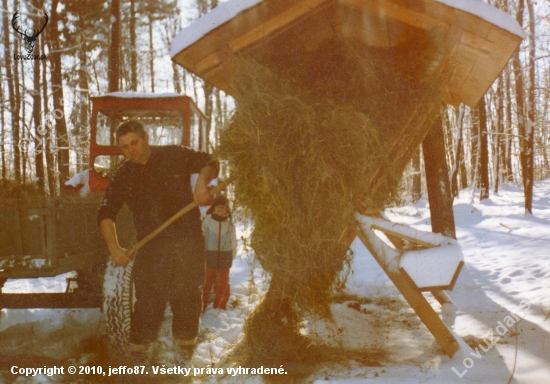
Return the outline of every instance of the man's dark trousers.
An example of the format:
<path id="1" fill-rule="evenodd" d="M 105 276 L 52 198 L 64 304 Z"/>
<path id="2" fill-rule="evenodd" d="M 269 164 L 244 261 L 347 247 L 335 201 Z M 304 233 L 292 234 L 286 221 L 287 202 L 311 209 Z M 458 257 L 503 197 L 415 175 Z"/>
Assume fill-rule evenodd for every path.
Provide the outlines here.
<path id="1" fill-rule="evenodd" d="M 131 318 L 130 343 L 145 344 L 156 340 L 160 326 L 164 318 L 166 302 L 170 303 L 173 315 L 172 332 L 174 338 L 187 340 L 195 338 L 198 334 L 202 307 L 202 293 L 205 277 L 205 261 L 204 238 L 196 235 L 185 238 L 163 237 L 153 239 L 142 248 L 137 254 L 133 269 L 133 279 L 135 286 L 136 301 Z"/>

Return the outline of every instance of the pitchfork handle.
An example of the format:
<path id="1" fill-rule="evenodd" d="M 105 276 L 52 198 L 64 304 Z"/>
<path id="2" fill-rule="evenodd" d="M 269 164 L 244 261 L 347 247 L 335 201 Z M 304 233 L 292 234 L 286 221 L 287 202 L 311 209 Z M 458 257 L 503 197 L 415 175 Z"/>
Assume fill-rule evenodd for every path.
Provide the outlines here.
<path id="1" fill-rule="evenodd" d="M 148 235 L 142 239 L 126 253 L 131 256 L 170 225 L 175 221 L 186 214 L 197 206 L 197 205 L 194 201 L 186 206 L 176 213 L 152 232 Z M 232 179 L 231 177 L 218 183 L 218 185 L 209 192 L 213 197 L 217 193 L 224 189 L 227 185 L 231 183 Z"/>

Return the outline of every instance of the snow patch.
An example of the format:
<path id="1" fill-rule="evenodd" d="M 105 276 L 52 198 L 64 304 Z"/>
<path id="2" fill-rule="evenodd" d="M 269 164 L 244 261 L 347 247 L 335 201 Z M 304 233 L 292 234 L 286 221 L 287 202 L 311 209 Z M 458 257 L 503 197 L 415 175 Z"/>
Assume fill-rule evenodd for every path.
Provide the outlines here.
<path id="1" fill-rule="evenodd" d="M 114 92 L 98 95 L 91 95 L 95 98 L 107 97 L 130 98 L 151 98 L 172 97 L 182 97 L 183 95 L 176 93 L 170 93 L 172 92 L 164 93 L 144 93 L 128 91 L 125 92 L 122 91 L 118 92 Z"/>
<path id="2" fill-rule="evenodd" d="M 262 0 L 232 0 L 221 4 L 178 33 L 172 42 L 170 49 L 170 57 L 173 57 L 181 51 L 196 42 L 207 34 L 230 20 L 246 10 L 262 2 Z"/>
<path id="3" fill-rule="evenodd" d="M 490 5 L 480 0 L 434 0 L 450 7 L 463 11 L 478 17 L 511 33 L 523 39 L 526 36 L 523 30 L 514 18 L 505 12 Z"/>

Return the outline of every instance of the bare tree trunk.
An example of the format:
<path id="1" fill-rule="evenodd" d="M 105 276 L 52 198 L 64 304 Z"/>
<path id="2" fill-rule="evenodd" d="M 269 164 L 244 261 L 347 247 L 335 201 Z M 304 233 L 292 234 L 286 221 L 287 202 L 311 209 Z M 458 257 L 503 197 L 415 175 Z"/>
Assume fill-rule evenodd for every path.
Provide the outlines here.
<path id="1" fill-rule="evenodd" d="M 59 42 L 58 19 L 57 8 L 58 0 L 52 0 L 51 21 L 51 27 L 49 26 L 50 37 L 52 48 L 50 55 L 52 62 L 52 79 L 53 101 L 54 110 L 64 111 L 64 97 L 62 79 L 62 67 L 60 47 Z M 67 127 L 64 114 L 55 119 L 56 134 L 58 151 L 57 162 L 59 174 L 59 184 L 64 183 L 69 176 L 70 172 L 69 165 L 69 140 Z"/>
<path id="2" fill-rule="evenodd" d="M 479 167 L 480 193 L 480 201 L 489 197 L 489 179 L 488 164 L 489 158 L 488 158 L 487 119 L 485 96 L 480 99 L 477 106 L 479 115 Z"/>
<path id="3" fill-rule="evenodd" d="M 422 185 L 421 168 L 420 170 L 421 165 L 420 156 L 421 156 L 420 145 L 414 153 L 412 159 L 412 173 L 413 171 L 412 180 L 412 201 L 417 202 L 422 196 Z"/>
<path id="4" fill-rule="evenodd" d="M 209 138 L 212 127 L 213 105 L 213 94 L 214 88 L 211 84 L 204 80 L 203 87 L 205 98 L 205 107 L 204 111 L 206 118 L 206 138 Z M 200 135 L 199 143 L 203 143 L 202 131 Z"/>
<path id="5" fill-rule="evenodd" d="M 514 70 L 517 112 L 518 120 L 518 132 L 520 148 L 520 162 L 522 173 L 522 181 L 525 194 L 527 191 L 527 184 L 529 177 L 529 173 L 527 161 L 528 153 L 527 130 L 526 124 L 527 117 L 525 113 L 525 100 L 523 84 L 523 76 L 519 54 L 519 46 L 512 61 Z M 523 27 L 524 0 L 518 0 L 518 9 L 516 17 L 519 24 Z M 526 193 L 525 209 L 529 212 L 527 199 L 527 195 Z"/>
<path id="6" fill-rule="evenodd" d="M 111 45 L 109 49 L 109 66 L 108 71 L 109 75 L 108 84 L 108 92 L 117 92 L 120 88 L 120 33 L 121 29 L 120 12 L 120 0 L 111 0 Z M 113 121 L 110 128 L 110 144 L 114 146 L 114 136 L 116 125 Z"/>
<path id="7" fill-rule="evenodd" d="M 453 208 L 452 209 L 453 199 L 450 187 L 448 166 L 446 159 L 446 154 L 441 115 L 439 114 L 423 141 L 422 146 L 426 175 L 426 180 L 431 217 L 432 231 L 449 237 L 456 238 Z"/>
<path id="8" fill-rule="evenodd" d="M 135 0 L 130 0 L 130 21 L 129 25 L 130 31 L 130 68 L 131 73 L 130 90 L 137 91 L 137 64 L 136 29 L 136 19 L 135 4 Z"/>
<path id="9" fill-rule="evenodd" d="M 468 173 L 464 159 L 463 147 L 461 147 L 460 158 L 459 162 L 460 174 L 460 189 L 463 189 L 468 188 L 468 176 L 467 178 Z"/>
<path id="10" fill-rule="evenodd" d="M 108 71 L 109 75 L 108 88 L 108 92 L 115 92 L 119 90 L 120 78 L 120 32 L 121 28 L 120 13 L 120 0 L 111 0 L 111 38 L 109 52 L 109 64 Z"/>
<path id="11" fill-rule="evenodd" d="M 36 176 L 38 179 L 37 183 L 41 191 L 45 192 L 45 184 L 44 161 L 44 153 L 41 147 L 42 143 L 41 127 L 42 123 L 41 118 L 41 87 L 40 68 L 41 60 L 34 60 L 33 65 L 33 78 L 34 82 L 33 99 L 33 118 L 35 129 L 35 138 L 34 142 L 35 146 L 35 158 Z M 40 25 L 35 25 L 35 28 L 40 28 Z"/>
<path id="12" fill-rule="evenodd" d="M 1 176 L 0 186 L 4 187 L 7 181 L 7 173 L 6 150 L 5 139 L 6 129 L 4 113 L 5 109 L 5 100 L 6 102 L 4 91 L 4 78 L 3 73 L 4 72 L 0 71 L 0 137 L 0 150 Z M 2 31 L 4 35 L 4 39 L 3 43 L 5 43 L 6 39 L 9 40 L 8 36 L 5 32 L 4 26 L 6 25 L 7 20 L 5 14 L 2 18 Z M 4 53 L 7 57 L 11 59 L 11 55 L 6 51 L 6 47 L 8 47 L 9 43 L 4 45 L 5 48 Z M 6 12 L 7 15 L 7 8 L 3 8 Z"/>
<path id="13" fill-rule="evenodd" d="M 504 131 L 503 124 L 503 114 L 504 116 L 503 107 L 504 101 L 503 88 L 504 76 L 502 73 L 499 78 L 496 93 L 496 101 L 495 99 L 496 107 L 496 135 L 493 141 L 493 149 L 494 153 L 493 158 L 494 159 L 493 163 L 494 169 L 493 175 L 494 188 L 493 190 L 495 194 L 498 193 L 499 187 L 500 178 L 501 150 L 503 139 L 502 135 Z"/>
<path id="14" fill-rule="evenodd" d="M 506 136 L 505 158 L 506 174 L 506 182 L 513 182 L 512 155 L 512 145 L 513 141 L 512 132 L 512 109 L 510 77 L 511 77 L 510 66 L 506 73 L 505 79 L 506 79 L 505 83 L 506 99 L 507 103 L 505 112 L 507 125 L 505 130 Z"/>
<path id="15" fill-rule="evenodd" d="M 537 139 L 537 143 L 541 151 L 543 164 L 542 177 L 544 180 L 548 177 L 550 170 L 550 163 L 546 146 L 548 142 L 549 137 L 548 133 L 548 129 L 544 123 L 541 127 L 541 135 Z M 547 92 L 544 98 L 544 102 L 542 104 L 542 110 L 540 113 L 541 116 L 547 116 L 549 108 L 550 92 Z"/>
<path id="16" fill-rule="evenodd" d="M 151 84 L 151 92 L 155 93 L 155 80 L 154 71 L 155 73 L 154 66 L 154 55 L 153 36 L 153 32 L 152 25 L 153 21 L 150 17 L 148 27 L 149 25 L 149 50 L 150 54 L 149 59 L 150 74 Z"/>
<path id="17" fill-rule="evenodd" d="M 196 77 L 193 75 L 191 75 L 193 86 L 193 94 L 194 100 L 198 101 L 198 97 L 197 82 Z"/>
<path id="18" fill-rule="evenodd" d="M 215 102 L 216 108 L 216 116 L 214 136 L 212 143 L 215 147 L 219 143 L 218 139 L 215 133 L 220 131 L 223 127 L 225 122 L 225 116 L 222 104 L 222 98 L 221 91 L 216 88 L 215 90 L 216 104 Z M 208 138 L 209 144 L 212 139 L 210 135 Z"/>
<path id="19" fill-rule="evenodd" d="M 183 94 L 187 94 L 187 90 L 188 84 L 187 82 L 188 76 L 187 72 L 184 68 L 182 71 L 182 90 Z M 197 103 L 197 99 L 193 99 L 196 101 Z"/>
<path id="20" fill-rule="evenodd" d="M 459 192 L 458 179 L 459 168 L 462 166 L 464 167 L 463 160 L 463 124 L 464 106 L 465 105 L 461 104 L 458 110 L 456 123 L 457 127 L 457 131 L 456 146 L 454 162 L 451 178 L 451 191 L 453 198 L 457 196 Z M 463 172 L 461 169 L 461 175 L 465 176 L 465 168 Z M 460 189 L 464 188 L 463 184 Z"/>
<path id="21" fill-rule="evenodd" d="M 528 76 L 529 82 L 527 90 L 527 119 L 525 147 L 525 153 L 521 153 L 525 158 L 524 162 L 525 168 L 523 173 L 525 201 L 525 211 L 532 214 L 533 191 L 534 183 L 534 156 L 535 148 L 534 144 L 535 130 L 535 54 L 536 47 L 535 44 L 535 23 L 536 23 L 534 11 L 533 0 L 527 0 L 527 6 L 529 18 L 529 32 L 528 42 L 529 46 L 528 63 L 529 61 L 528 70 L 529 68 Z"/>
<path id="22" fill-rule="evenodd" d="M 173 80 L 174 88 L 176 93 L 181 94 L 182 92 L 181 79 L 178 67 L 175 63 L 172 64 L 173 74 Z"/>
<path id="23" fill-rule="evenodd" d="M 55 160 L 52 152 L 51 145 L 53 138 L 53 133 L 46 121 L 45 122 L 45 138 L 43 141 L 45 144 L 46 172 L 47 173 L 49 194 L 55 196 L 56 192 L 55 183 L 55 175 L 54 171 L 55 167 Z M 48 104 L 48 92 L 47 69 L 47 62 L 44 62 L 42 68 L 43 72 L 42 76 L 43 84 L 42 88 L 43 94 L 43 106 L 44 116 L 48 116 L 49 109 Z M 45 39 L 43 38 L 40 43 L 42 52 L 45 52 Z"/>
<path id="24" fill-rule="evenodd" d="M 26 122 L 25 117 L 27 116 L 26 111 L 26 104 L 24 100 L 22 100 L 21 94 L 26 95 L 25 82 L 21 80 L 17 81 L 15 89 L 16 93 L 16 107 L 17 115 L 20 116 L 21 121 L 20 140 L 23 145 L 21 149 L 21 179 L 23 184 L 26 184 L 28 179 L 27 174 L 28 165 L 31 166 L 28 163 L 28 156 L 30 148 L 30 142 L 28 138 L 28 130 L 29 128 Z M 26 79 L 24 60 L 17 61 L 21 70 L 20 74 L 16 71 L 14 74 L 16 79 Z"/>
<path id="25" fill-rule="evenodd" d="M 5 123 L 4 112 L 5 108 L 4 88 L 4 77 L 2 72 L 0 70 L 0 100 L 2 101 L 0 104 L 0 157 L 0 161 L 2 169 L 1 174 L 1 186 L 5 185 L 7 178 L 7 167 L 5 153 L 6 149 L 5 144 Z"/>
<path id="26" fill-rule="evenodd" d="M 16 186 L 17 185 L 21 184 L 21 157 L 19 145 L 20 137 L 20 125 L 19 112 L 17 109 L 16 90 L 17 86 L 16 82 L 17 76 L 17 61 L 13 66 L 13 73 L 12 70 L 12 55 L 10 49 L 11 45 L 9 39 L 10 34 L 8 25 L 9 25 L 8 0 L 3 0 L 3 9 L 7 11 L 3 15 L 3 28 L 5 57 L 5 61 L 8 89 L 9 104 L 12 111 L 11 116 L 11 125 L 13 145 L 13 175 Z M 17 49 L 18 45 L 16 40 L 15 49 L 15 53 L 18 53 Z"/>
<path id="27" fill-rule="evenodd" d="M 77 156 L 78 161 L 77 168 L 77 173 L 88 167 L 87 166 L 88 160 L 88 156 L 82 154 L 87 153 L 88 149 L 86 145 L 82 145 L 87 141 L 84 135 L 86 135 L 88 130 L 87 129 L 89 122 L 88 110 L 89 96 L 88 67 L 86 51 L 85 46 L 85 42 L 84 44 L 78 53 L 79 61 L 79 86 L 78 115 L 79 115 L 78 124 L 76 128 L 80 150 Z"/>
<path id="28" fill-rule="evenodd" d="M 205 99 L 205 104 L 204 111 L 206 118 L 206 135 L 207 141 L 210 135 L 212 128 L 213 102 L 212 95 L 213 97 L 214 87 L 209 83 L 205 81 L 203 83 L 203 87 Z M 198 0 L 199 15 L 204 14 L 218 6 L 218 0 L 211 0 L 209 5 L 207 0 Z M 199 142 L 202 143 L 202 141 Z"/>
<path id="29" fill-rule="evenodd" d="M 472 190 L 478 187 L 479 172 L 478 168 L 479 160 L 479 151 L 480 147 L 479 138 L 479 112 L 477 108 L 470 108 L 471 120 L 471 136 L 470 141 L 471 149 L 470 153 L 471 159 L 470 157 L 471 170 L 470 168 L 471 178 L 470 176 Z"/>

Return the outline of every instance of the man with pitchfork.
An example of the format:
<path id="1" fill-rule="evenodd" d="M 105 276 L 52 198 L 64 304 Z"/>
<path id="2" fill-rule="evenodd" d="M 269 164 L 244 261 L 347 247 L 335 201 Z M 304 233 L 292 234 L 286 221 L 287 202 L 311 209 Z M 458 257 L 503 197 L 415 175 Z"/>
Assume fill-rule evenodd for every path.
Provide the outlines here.
<path id="1" fill-rule="evenodd" d="M 218 163 L 211 158 L 209 154 L 178 146 L 152 147 L 142 124 L 137 121 L 129 121 L 116 128 L 115 137 L 118 144 L 127 160 L 114 173 L 105 192 L 98 214 L 99 227 L 115 265 L 126 266 L 134 256 L 118 244 L 115 223 L 117 214 L 125 202 L 132 212 L 138 240 L 143 239 L 188 204 L 194 202 L 198 205 L 210 205 L 213 201 L 207 184 L 218 175 Z M 130 340 L 130 350 L 133 354 L 146 358 L 157 335 L 164 316 L 166 301 L 170 302 L 173 315 L 172 330 L 174 342 L 190 359 L 196 344 L 202 307 L 202 289 L 205 277 L 205 252 L 199 209 L 195 207 L 170 225 L 140 248 L 136 255 L 133 268 L 136 302 L 131 317 Z M 190 178 L 191 173 L 199 173 L 194 193 L 191 186 Z"/>

